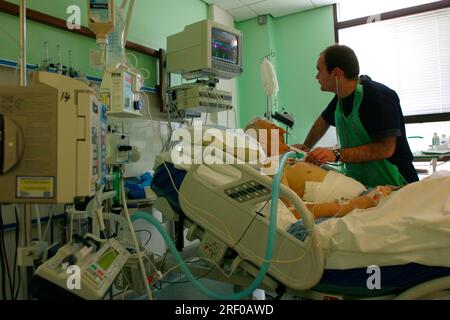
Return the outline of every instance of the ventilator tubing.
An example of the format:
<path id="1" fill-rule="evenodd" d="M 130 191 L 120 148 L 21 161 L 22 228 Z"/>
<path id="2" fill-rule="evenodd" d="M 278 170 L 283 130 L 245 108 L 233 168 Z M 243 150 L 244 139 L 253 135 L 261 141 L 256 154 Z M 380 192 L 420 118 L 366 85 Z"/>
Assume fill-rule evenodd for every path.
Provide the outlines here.
<path id="1" fill-rule="evenodd" d="M 272 191 L 271 208 L 268 239 L 265 254 L 264 261 L 254 281 L 244 290 L 238 293 L 226 295 L 219 294 L 212 291 L 205 287 L 195 278 L 178 252 L 172 240 L 166 231 L 156 218 L 147 213 L 141 212 L 134 213 L 132 216 L 133 221 L 143 219 L 149 222 L 155 226 L 161 234 L 175 258 L 181 269 L 191 283 L 202 293 L 214 299 L 221 300 L 233 300 L 242 299 L 251 295 L 259 286 L 268 270 L 270 261 L 272 259 L 276 230 L 277 212 L 279 192 L 279 188 L 281 181 L 282 173 L 286 162 L 289 157 L 301 158 L 303 155 L 294 152 L 290 152 L 283 155 L 276 174 L 273 180 L 272 187 Z"/>

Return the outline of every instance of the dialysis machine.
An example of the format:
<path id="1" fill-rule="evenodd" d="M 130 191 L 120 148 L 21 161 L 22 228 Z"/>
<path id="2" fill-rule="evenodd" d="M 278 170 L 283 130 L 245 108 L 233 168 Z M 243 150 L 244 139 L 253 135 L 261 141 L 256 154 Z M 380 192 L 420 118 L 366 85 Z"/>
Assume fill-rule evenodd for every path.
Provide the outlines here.
<path id="1" fill-rule="evenodd" d="M 65 204 L 74 202 L 74 198 L 93 196 L 107 174 L 105 165 L 107 124 L 105 107 L 98 100 L 90 87 L 78 80 L 48 72 L 35 72 L 33 85 L 25 87 L 17 86 L 0 87 L 0 203 L 54 203 Z"/>
<path id="2" fill-rule="evenodd" d="M 115 7 L 115 0 L 88 0 L 89 27 L 97 36 L 97 43 L 103 51 L 105 73 L 99 94 L 88 84 L 66 76 L 49 72 L 34 72 L 32 85 L 0 87 L 0 204 L 25 204 L 24 230 L 31 230 L 31 224 L 29 204 L 69 204 L 66 210 L 71 226 L 67 243 L 51 258 L 47 260 L 48 245 L 44 245 L 45 239 L 39 242 L 40 248 L 28 235 L 17 249 L 18 267 L 33 268 L 36 262 L 42 263 L 35 271 L 33 292 L 39 297 L 56 298 L 62 296 L 75 296 L 87 299 L 100 299 L 107 293 L 131 256 L 130 247 L 126 249 L 121 237 L 110 237 L 105 230 L 105 220 L 112 219 L 128 231 L 126 218 L 120 215 L 102 214 L 106 200 L 120 197 L 119 183 L 120 175 L 110 170 L 108 163 L 126 163 L 130 153 L 129 141 L 125 141 L 123 136 L 113 144 L 118 150 L 108 150 L 108 117 L 140 117 L 143 78 L 139 72 L 127 63 L 124 50 L 129 25 L 135 0 L 123 0 L 121 7 Z M 72 234 L 73 219 L 80 219 L 87 214 L 92 220 L 93 235 L 83 231 L 81 235 Z M 145 275 L 138 242 L 130 225 L 130 230 L 141 265 L 142 275 Z M 125 6 L 130 3 L 130 7 L 125 20 Z M 44 257 L 34 255 L 38 252 L 45 251 Z M 106 191 L 108 181 L 114 189 Z M 80 203 L 85 209 L 74 209 Z M 29 293 L 25 284 L 25 299 Z"/>
<path id="3" fill-rule="evenodd" d="M 72 204 L 79 198 L 94 198 L 105 184 L 108 174 L 106 163 L 107 125 L 106 108 L 97 98 L 94 91 L 85 83 L 65 76 L 47 72 L 35 72 L 32 85 L 0 87 L 0 203 L 49 204 Z M 56 255 L 44 263 L 37 269 L 33 279 L 34 298 L 51 298 L 76 296 L 87 299 L 102 298 L 109 289 L 126 262 L 130 254 L 114 239 L 98 239 L 92 242 L 80 237 L 78 242 L 74 235 L 74 240 L 70 241 L 58 251 Z M 32 266 L 35 249 L 32 245 L 25 248 L 18 248 L 18 260 L 23 262 L 23 266 Z M 74 288 L 70 287 L 71 272 L 74 267 L 79 269 L 79 279 L 74 279 Z"/>

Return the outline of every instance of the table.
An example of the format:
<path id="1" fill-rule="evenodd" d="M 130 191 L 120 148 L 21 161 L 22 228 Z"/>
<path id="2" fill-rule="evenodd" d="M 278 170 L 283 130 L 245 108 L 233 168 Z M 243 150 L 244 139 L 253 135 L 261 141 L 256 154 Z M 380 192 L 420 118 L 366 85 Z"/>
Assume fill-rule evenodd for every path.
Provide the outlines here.
<path id="1" fill-rule="evenodd" d="M 425 153 L 421 151 L 412 153 L 414 157 L 413 161 L 415 162 L 432 161 L 433 173 L 436 172 L 437 164 L 438 160 L 441 161 L 446 162 L 450 160 L 450 149 L 449 152 L 443 153 L 435 153 L 427 152 Z"/>

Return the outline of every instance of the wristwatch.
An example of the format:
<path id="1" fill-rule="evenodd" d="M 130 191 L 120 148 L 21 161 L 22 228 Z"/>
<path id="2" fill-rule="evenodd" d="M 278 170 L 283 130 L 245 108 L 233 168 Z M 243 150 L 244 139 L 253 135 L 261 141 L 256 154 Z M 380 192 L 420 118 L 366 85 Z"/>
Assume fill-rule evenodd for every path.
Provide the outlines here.
<path id="1" fill-rule="evenodd" d="M 335 156 L 335 162 L 339 162 L 341 156 L 341 152 L 340 149 L 334 149 L 332 150 Z"/>

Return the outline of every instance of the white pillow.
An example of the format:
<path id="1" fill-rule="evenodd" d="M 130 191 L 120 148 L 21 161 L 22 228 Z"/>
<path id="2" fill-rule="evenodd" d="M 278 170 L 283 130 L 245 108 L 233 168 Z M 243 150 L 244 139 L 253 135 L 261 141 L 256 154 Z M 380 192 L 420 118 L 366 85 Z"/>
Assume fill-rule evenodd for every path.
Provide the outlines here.
<path id="1" fill-rule="evenodd" d="M 173 133 L 174 139 L 182 140 L 181 144 L 185 146 L 189 145 L 202 147 L 203 155 L 207 157 L 211 156 L 229 161 L 236 164 L 236 158 L 240 160 L 241 164 L 249 162 L 254 164 L 258 162 L 262 163 L 266 159 L 266 155 L 262 147 L 255 138 L 244 133 L 243 129 L 220 129 L 212 127 L 198 126 L 178 129 Z"/>

